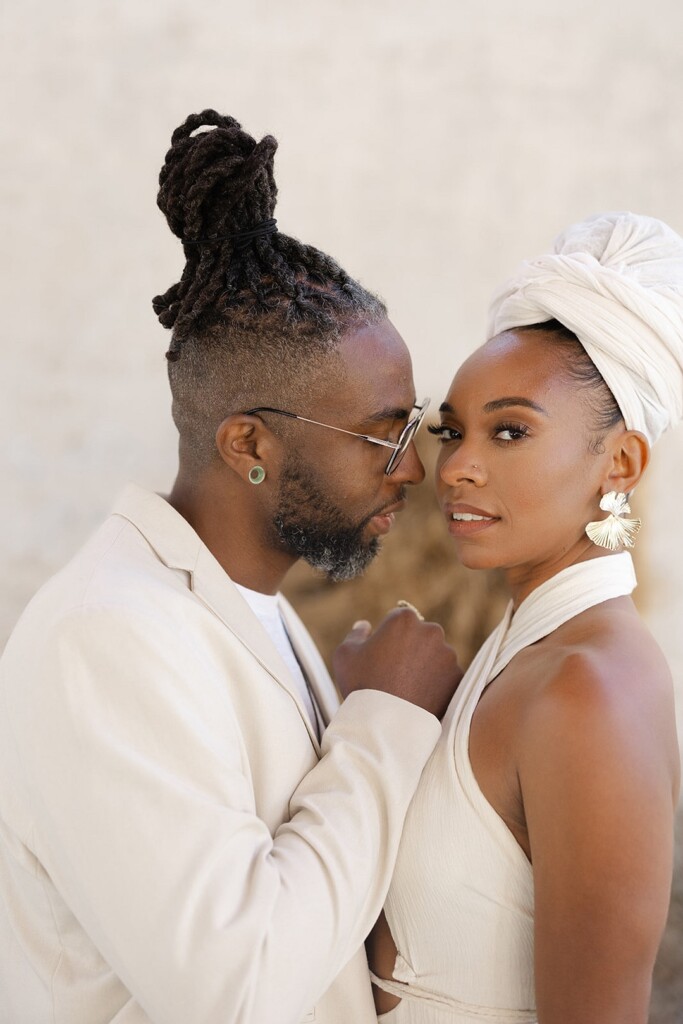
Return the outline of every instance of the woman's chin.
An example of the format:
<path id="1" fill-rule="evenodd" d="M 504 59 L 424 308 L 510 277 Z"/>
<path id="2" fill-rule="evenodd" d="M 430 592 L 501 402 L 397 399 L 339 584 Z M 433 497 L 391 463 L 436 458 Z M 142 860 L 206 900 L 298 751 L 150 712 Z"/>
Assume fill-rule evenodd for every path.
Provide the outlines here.
<path id="1" fill-rule="evenodd" d="M 491 552 L 473 549 L 465 546 L 458 546 L 457 554 L 458 560 L 465 568 L 473 570 L 488 570 L 501 568 L 501 562 L 500 558 L 496 558 Z"/>

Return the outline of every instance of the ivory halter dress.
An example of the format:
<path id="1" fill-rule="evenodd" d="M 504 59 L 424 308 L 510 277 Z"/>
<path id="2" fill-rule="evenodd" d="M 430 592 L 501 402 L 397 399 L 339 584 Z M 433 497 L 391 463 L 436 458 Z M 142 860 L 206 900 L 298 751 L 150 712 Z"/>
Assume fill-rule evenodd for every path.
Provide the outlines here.
<path id="1" fill-rule="evenodd" d="M 405 824 L 396 868 L 385 911 L 398 950 L 392 980 L 372 979 L 403 999 L 397 1007 L 378 1017 L 382 1024 L 518 1024 L 536 1021 L 533 958 L 533 869 L 510 830 L 481 793 L 473 773 L 468 752 L 471 719 L 484 687 L 504 669 L 514 656 L 584 610 L 612 598 L 630 594 L 636 584 L 631 557 L 624 553 L 590 560 L 565 569 L 533 591 L 513 614 L 510 605 L 501 623 L 484 644 L 463 679 L 444 718 L 442 736 L 425 769 Z"/>

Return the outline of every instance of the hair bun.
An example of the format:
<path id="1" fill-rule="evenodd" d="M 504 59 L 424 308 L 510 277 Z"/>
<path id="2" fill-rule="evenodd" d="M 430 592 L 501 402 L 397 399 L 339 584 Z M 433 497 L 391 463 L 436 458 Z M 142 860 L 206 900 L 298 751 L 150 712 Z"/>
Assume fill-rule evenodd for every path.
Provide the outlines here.
<path id="1" fill-rule="evenodd" d="M 188 340 L 198 352 L 210 335 L 210 348 L 220 339 L 220 346 L 247 344 L 263 351 L 280 352 L 287 338 L 299 353 L 311 345 L 327 352 L 349 325 L 378 321 L 387 314 L 383 303 L 354 282 L 330 256 L 277 230 L 274 214 L 277 192 L 272 168 L 278 142 L 268 134 L 257 143 L 235 119 L 210 109 L 191 115 L 176 129 L 159 178 L 158 203 L 173 233 L 183 241 L 186 260 L 180 280 L 152 301 L 161 325 L 174 331 L 167 359 L 174 364 Z"/>
<path id="2" fill-rule="evenodd" d="M 157 202 L 174 234 L 189 244 L 211 237 L 227 238 L 273 216 L 277 193 L 273 172 L 274 156 L 278 142 L 269 134 L 257 143 L 234 118 L 209 109 L 197 114 L 192 114 L 173 132 L 171 145 L 160 174 Z"/>

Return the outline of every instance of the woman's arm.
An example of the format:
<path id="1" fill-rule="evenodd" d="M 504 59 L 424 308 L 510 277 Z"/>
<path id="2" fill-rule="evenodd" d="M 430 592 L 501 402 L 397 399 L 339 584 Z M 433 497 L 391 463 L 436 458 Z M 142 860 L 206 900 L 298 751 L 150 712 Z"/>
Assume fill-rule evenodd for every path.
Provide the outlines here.
<path id="1" fill-rule="evenodd" d="M 365 942 L 369 966 L 372 972 L 380 978 L 392 979 L 397 952 L 397 950 L 383 910 Z M 381 989 L 373 983 L 373 994 L 376 1010 L 378 1014 L 386 1013 L 400 1003 L 400 998 Z"/>
<path id="2" fill-rule="evenodd" d="M 678 784 L 675 736 L 661 679 L 636 678 L 633 665 L 584 654 L 571 654 L 533 702 L 522 731 L 518 765 L 534 870 L 536 991 L 539 1024 L 646 1024 L 654 961 L 666 918 L 671 885 L 674 805 Z"/>

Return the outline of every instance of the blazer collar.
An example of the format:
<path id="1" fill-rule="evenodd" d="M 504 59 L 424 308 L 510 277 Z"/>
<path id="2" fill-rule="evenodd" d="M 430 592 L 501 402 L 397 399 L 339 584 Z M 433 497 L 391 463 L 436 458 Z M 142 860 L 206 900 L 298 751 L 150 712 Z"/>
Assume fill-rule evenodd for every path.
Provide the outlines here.
<path id="1" fill-rule="evenodd" d="M 315 749 L 320 754 L 320 746 L 307 711 L 300 699 L 289 669 L 260 621 L 239 592 L 230 578 L 188 522 L 162 496 L 128 484 L 115 504 L 113 514 L 127 519 L 145 538 L 161 561 L 171 569 L 180 569 L 189 573 L 191 591 L 220 618 L 225 625 L 249 650 L 280 686 L 284 688 L 295 702 L 306 726 Z M 320 667 L 309 652 L 311 641 L 303 642 L 304 628 L 287 604 L 290 613 L 286 617 L 288 632 L 294 618 L 296 622 L 290 635 L 298 657 L 303 662 L 317 696 L 327 687 L 317 685 Z M 326 696 L 319 703 L 325 719 L 329 721 L 331 700 Z"/>

